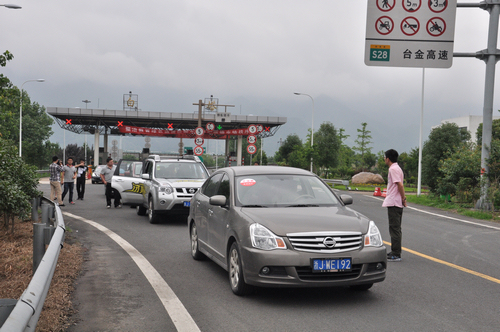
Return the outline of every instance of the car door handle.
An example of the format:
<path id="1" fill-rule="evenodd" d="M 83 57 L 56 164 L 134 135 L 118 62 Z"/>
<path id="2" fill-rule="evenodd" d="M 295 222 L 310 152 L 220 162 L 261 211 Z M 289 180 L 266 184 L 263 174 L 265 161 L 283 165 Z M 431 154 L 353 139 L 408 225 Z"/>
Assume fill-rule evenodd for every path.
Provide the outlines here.
<path id="1" fill-rule="evenodd" d="M 197 207 L 199 207 L 201 203 L 200 201 L 197 201 L 196 204 Z"/>
<path id="2" fill-rule="evenodd" d="M 115 179 L 116 182 L 122 182 L 125 180 L 121 179 Z"/>

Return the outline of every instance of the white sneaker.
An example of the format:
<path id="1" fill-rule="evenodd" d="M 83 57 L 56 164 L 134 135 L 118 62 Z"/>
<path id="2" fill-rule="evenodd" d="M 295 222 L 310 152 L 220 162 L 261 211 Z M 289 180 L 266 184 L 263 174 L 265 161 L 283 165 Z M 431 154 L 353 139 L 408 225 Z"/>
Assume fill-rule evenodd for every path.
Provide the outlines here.
<path id="1" fill-rule="evenodd" d="M 109 205 L 107 205 L 106 208 L 109 209 L 112 207 Z"/>

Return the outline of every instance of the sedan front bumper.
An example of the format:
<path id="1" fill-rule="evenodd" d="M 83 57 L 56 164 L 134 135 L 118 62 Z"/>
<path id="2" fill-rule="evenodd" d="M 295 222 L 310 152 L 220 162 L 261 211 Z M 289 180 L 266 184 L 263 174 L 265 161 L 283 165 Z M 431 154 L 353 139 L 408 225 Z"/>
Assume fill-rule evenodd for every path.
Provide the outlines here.
<path id="1" fill-rule="evenodd" d="M 347 286 L 369 284 L 383 281 L 386 276 L 387 261 L 386 256 L 386 247 L 368 247 L 358 250 L 336 254 L 320 254 L 290 250 L 275 250 L 267 251 L 246 247 L 241 248 L 243 270 L 245 282 L 251 285 L 266 287 L 314 287 Z M 314 258 L 334 259 L 339 258 L 352 258 L 352 270 L 346 271 L 312 273 L 311 262 Z"/>

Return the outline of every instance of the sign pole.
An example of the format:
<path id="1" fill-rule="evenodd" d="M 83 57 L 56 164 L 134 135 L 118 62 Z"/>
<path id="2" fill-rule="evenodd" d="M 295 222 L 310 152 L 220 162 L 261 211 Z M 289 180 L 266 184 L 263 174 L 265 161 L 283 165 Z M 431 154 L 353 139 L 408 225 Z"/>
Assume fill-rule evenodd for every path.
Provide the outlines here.
<path id="1" fill-rule="evenodd" d="M 422 162 L 422 152 L 423 146 L 422 148 L 423 136 L 423 125 L 424 103 L 424 96 L 425 68 L 422 68 L 422 81 L 421 102 L 421 107 L 420 126 L 419 149 L 418 170 L 418 177 L 417 196 L 421 196 L 421 188 Z"/>

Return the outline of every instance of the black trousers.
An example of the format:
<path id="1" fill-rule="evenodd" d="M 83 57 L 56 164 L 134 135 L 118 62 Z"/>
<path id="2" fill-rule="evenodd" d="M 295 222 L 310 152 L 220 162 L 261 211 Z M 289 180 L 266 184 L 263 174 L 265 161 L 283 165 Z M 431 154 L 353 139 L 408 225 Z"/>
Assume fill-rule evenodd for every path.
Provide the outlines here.
<path id="1" fill-rule="evenodd" d="M 84 197 L 86 180 L 85 176 L 80 176 L 82 177 L 77 177 L 76 186 L 77 194 L 79 199 L 83 199 Z"/>
<path id="2" fill-rule="evenodd" d="M 400 256 L 402 249 L 402 236 L 401 225 L 403 212 L 403 208 L 395 207 L 388 207 L 389 231 L 391 239 L 391 249 L 392 253 Z"/>
<path id="3" fill-rule="evenodd" d="M 107 206 L 111 206 L 111 200 L 114 196 L 114 206 L 117 207 L 120 205 L 120 197 L 119 193 L 114 190 L 111 186 L 111 183 L 108 182 L 106 185 L 106 198 Z"/>

